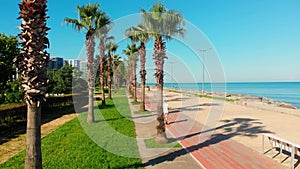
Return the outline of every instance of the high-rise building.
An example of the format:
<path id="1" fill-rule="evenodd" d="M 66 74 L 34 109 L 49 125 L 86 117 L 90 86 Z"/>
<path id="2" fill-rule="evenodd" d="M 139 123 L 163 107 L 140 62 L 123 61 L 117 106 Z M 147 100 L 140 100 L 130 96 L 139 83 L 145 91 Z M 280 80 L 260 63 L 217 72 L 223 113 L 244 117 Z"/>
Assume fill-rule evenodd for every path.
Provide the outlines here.
<path id="1" fill-rule="evenodd" d="M 77 70 L 80 70 L 81 61 L 79 60 L 74 59 L 71 59 L 67 60 L 68 65 L 70 65 L 74 67 L 75 68 L 77 68 Z"/>
<path id="2" fill-rule="evenodd" d="M 53 57 L 52 59 L 51 57 L 48 63 L 47 70 L 49 71 L 54 69 L 56 70 L 60 69 L 63 65 L 64 61 L 63 58 L 57 57 Z"/>

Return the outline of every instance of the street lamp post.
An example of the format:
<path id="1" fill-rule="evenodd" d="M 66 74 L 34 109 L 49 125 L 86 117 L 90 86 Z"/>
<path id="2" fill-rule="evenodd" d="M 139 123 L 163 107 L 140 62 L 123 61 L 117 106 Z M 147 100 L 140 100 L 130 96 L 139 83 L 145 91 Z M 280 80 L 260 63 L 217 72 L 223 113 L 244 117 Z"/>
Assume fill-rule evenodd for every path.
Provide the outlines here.
<path id="1" fill-rule="evenodd" d="M 202 97 L 204 94 L 204 53 L 210 50 L 211 48 L 207 49 L 200 49 L 200 50 L 202 53 Z"/>
<path id="2" fill-rule="evenodd" d="M 173 66 L 175 62 L 173 61 L 168 62 L 171 64 L 171 82 L 172 88 L 174 86 L 173 83 Z"/>

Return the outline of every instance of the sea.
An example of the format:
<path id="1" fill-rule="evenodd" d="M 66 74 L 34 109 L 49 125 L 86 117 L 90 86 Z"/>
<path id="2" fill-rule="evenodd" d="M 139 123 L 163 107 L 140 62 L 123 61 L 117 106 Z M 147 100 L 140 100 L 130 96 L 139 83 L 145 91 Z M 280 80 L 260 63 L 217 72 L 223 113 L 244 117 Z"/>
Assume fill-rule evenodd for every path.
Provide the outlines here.
<path id="1" fill-rule="evenodd" d="M 293 105 L 298 108 L 300 108 L 300 82 L 228 82 L 226 83 L 204 83 L 204 91 L 209 92 L 214 92 L 232 94 L 242 94 L 246 95 L 264 97 L 276 100 L 285 102 Z M 175 88 L 185 90 L 195 90 L 202 91 L 202 83 L 165 83 L 163 87 Z M 155 83 L 149 83 L 150 86 L 155 86 Z"/>

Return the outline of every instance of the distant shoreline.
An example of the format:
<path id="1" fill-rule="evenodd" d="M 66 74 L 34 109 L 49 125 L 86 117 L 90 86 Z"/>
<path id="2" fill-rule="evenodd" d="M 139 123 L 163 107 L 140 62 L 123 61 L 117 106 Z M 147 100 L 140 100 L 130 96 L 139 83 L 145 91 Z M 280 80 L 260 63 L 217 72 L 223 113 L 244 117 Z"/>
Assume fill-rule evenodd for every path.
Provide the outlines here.
<path id="1" fill-rule="evenodd" d="M 235 99 L 250 100 L 267 104 L 271 105 L 272 104 L 277 107 L 284 107 L 294 109 L 300 109 L 300 82 L 240 82 L 229 82 L 227 83 L 206 83 L 204 88 L 207 95 L 213 95 L 223 97 L 227 99 Z M 177 90 L 183 90 L 197 92 L 201 92 L 202 84 L 200 83 L 165 83 L 164 86 L 166 88 L 171 88 Z M 148 83 L 147 85 L 151 86 L 155 86 L 155 83 Z"/>

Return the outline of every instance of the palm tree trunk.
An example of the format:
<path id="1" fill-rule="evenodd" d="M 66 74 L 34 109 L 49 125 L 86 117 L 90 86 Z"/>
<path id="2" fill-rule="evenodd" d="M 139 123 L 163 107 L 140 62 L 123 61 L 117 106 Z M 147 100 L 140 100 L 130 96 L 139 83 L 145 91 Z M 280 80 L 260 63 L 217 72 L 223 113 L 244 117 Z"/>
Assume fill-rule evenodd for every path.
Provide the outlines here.
<path id="1" fill-rule="evenodd" d="M 117 66 L 118 65 L 114 64 L 113 73 L 113 79 L 114 89 L 117 90 L 118 89 L 117 86 L 118 82 L 117 81 Z"/>
<path id="2" fill-rule="evenodd" d="M 145 45 L 142 41 L 141 44 L 139 51 L 140 59 L 140 68 L 141 84 L 141 88 L 142 86 L 141 93 L 141 98 L 140 111 L 145 111 L 145 91 L 146 77 L 145 62 L 146 62 L 145 58 L 146 54 Z"/>
<path id="3" fill-rule="evenodd" d="M 136 59 L 134 59 L 133 62 L 133 90 L 134 102 L 137 102 L 137 84 L 136 71 L 136 67 L 137 63 L 136 65 Z"/>
<path id="4" fill-rule="evenodd" d="M 94 122 L 94 72 L 93 74 L 94 68 L 93 64 L 94 60 L 94 50 L 95 45 L 94 38 L 92 35 L 94 33 L 90 31 L 90 32 L 87 33 L 86 38 L 86 45 L 88 61 L 87 65 L 88 71 L 88 89 L 89 93 L 88 98 L 89 102 L 88 103 L 88 113 L 87 122 L 90 123 Z"/>
<path id="5" fill-rule="evenodd" d="M 25 99 L 27 106 L 26 152 L 25 163 L 24 167 L 27 169 L 38 169 L 42 168 L 41 136 L 41 101 L 45 98 L 45 94 L 47 87 L 47 78 L 46 74 L 47 64 L 49 60 L 49 53 L 44 49 L 49 47 L 49 41 L 47 37 L 47 32 L 50 28 L 46 27 L 46 19 L 49 17 L 46 15 L 47 9 L 47 0 L 22 0 L 19 5 L 20 13 L 20 20 L 22 17 L 21 32 L 18 36 L 21 40 L 22 49 L 16 60 L 21 76 L 21 82 L 25 92 Z"/>
<path id="6" fill-rule="evenodd" d="M 158 125 L 156 128 L 157 130 L 157 134 L 156 141 L 160 143 L 166 143 L 168 142 L 165 131 L 165 127 L 163 109 L 163 71 L 164 59 L 166 58 L 165 47 L 165 42 L 163 42 L 161 37 L 155 40 L 154 49 L 154 54 L 153 54 L 155 61 L 156 67 L 156 71 L 155 75 L 157 83 L 157 97 L 158 101 L 157 110 L 158 115 L 157 120 L 159 124 Z"/>
<path id="7" fill-rule="evenodd" d="M 31 169 L 42 168 L 42 164 L 41 139 L 41 106 L 39 102 L 38 104 L 39 100 L 38 102 L 34 102 L 30 104 L 27 104 L 27 120 L 26 141 L 26 153 L 25 164 L 24 168 L 29 169 Z"/>
<path id="8" fill-rule="evenodd" d="M 108 64 L 108 98 L 111 99 L 112 99 L 111 94 L 111 81 L 112 83 L 111 78 L 111 54 L 109 53 L 107 58 Z"/>
<path id="9" fill-rule="evenodd" d="M 100 50 L 99 48 L 100 52 L 100 88 L 102 95 L 102 99 L 101 97 L 102 103 L 102 107 L 105 107 L 106 103 L 105 102 L 105 98 L 104 83 L 104 42 L 101 38 L 100 43 L 100 48 L 99 46 Z"/>

